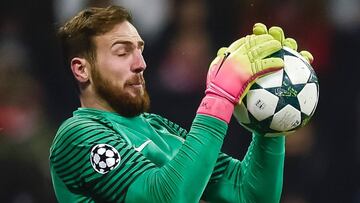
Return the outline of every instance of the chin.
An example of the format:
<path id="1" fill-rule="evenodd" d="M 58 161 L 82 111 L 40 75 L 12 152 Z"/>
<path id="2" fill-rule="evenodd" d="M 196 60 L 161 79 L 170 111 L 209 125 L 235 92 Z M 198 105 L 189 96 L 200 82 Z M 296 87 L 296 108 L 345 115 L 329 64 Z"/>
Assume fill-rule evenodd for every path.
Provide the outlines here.
<path id="1" fill-rule="evenodd" d="M 141 97 L 143 97 L 145 92 L 144 88 L 129 88 L 128 93 L 132 98 Z"/>

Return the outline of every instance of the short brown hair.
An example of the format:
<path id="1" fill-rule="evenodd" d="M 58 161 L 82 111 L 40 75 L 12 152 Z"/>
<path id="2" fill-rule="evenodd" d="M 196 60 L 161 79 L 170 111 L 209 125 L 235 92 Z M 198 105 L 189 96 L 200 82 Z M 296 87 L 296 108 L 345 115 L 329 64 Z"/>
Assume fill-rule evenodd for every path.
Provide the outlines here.
<path id="1" fill-rule="evenodd" d="M 95 45 L 92 40 L 95 36 L 103 34 L 109 31 L 117 24 L 126 21 L 132 22 L 132 18 L 130 13 L 124 8 L 120 6 L 110 6 L 105 8 L 98 8 L 94 7 L 86 9 L 78 13 L 78 14 L 68 21 L 59 29 L 58 34 L 63 51 L 66 62 L 67 65 L 72 58 L 78 56 L 86 58 L 91 64 L 94 64 L 96 57 L 96 49 Z"/>

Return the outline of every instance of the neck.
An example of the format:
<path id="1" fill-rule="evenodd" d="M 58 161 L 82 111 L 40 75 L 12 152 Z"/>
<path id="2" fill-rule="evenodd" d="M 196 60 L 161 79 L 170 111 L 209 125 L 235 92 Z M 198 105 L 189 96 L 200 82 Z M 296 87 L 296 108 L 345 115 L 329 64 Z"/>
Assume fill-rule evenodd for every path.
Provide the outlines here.
<path id="1" fill-rule="evenodd" d="M 85 91 L 84 91 L 80 93 L 80 99 L 81 107 L 88 108 L 92 108 L 110 112 L 114 112 L 116 111 L 112 108 L 110 106 L 106 101 L 93 92 Z"/>

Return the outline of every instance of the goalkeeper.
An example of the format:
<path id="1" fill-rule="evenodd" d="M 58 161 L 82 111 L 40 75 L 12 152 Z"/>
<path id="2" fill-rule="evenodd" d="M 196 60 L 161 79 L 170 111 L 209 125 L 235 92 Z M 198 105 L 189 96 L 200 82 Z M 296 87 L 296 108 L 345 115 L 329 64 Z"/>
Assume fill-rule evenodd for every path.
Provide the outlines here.
<path id="1" fill-rule="evenodd" d="M 207 78 L 205 95 L 200 104 L 190 130 L 187 131 L 176 124 L 158 115 L 146 113 L 149 107 L 149 97 L 146 91 L 143 75 L 146 65 L 142 55 L 144 43 L 132 23 L 131 16 L 123 7 L 111 6 L 106 8 L 90 8 L 81 12 L 60 28 L 59 34 L 67 61 L 78 84 L 81 107 L 73 112 L 73 116 L 62 123 L 53 141 L 50 151 L 50 168 L 54 188 L 58 202 L 124 202 L 128 203 L 151 202 L 159 203 L 168 202 L 193 203 L 202 200 L 213 202 L 279 202 L 282 188 L 285 137 L 266 138 L 261 135 L 254 134 L 249 149 L 243 160 L 236 160 L 220 151 L 234 107 L 242 98 L 253 81 L 259 76 L 283 68 L 283 60 L 279 58 L 271 58 L 267 57 L 286 45 L 296 49 L 296 43 L 293 39 L 285 38 L 281 28 L 275 27 L 267 30 L 264 24 L 255 24 L 252 34 L 237 40 L 227 48 L 220 49 L 218 55 L 210 65 Z M 303 52 L 311 61 L 313 56 L 307 52 Z"/>

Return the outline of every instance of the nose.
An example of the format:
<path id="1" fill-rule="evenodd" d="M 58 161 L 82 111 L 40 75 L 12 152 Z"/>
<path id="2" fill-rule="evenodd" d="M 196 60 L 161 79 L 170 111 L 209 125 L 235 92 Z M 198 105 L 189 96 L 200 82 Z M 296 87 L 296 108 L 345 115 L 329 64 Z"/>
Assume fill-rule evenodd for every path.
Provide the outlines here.
<path id="1" fill-rule="evenodd" d="M 132 66 L 132 71 L 136 73 L 139 73 L 145 70 L 146 68 L 146 63 L 143 57 L 142 52 L 140 49 L 138 49 L 134 51 L 134 62 Z"/>

